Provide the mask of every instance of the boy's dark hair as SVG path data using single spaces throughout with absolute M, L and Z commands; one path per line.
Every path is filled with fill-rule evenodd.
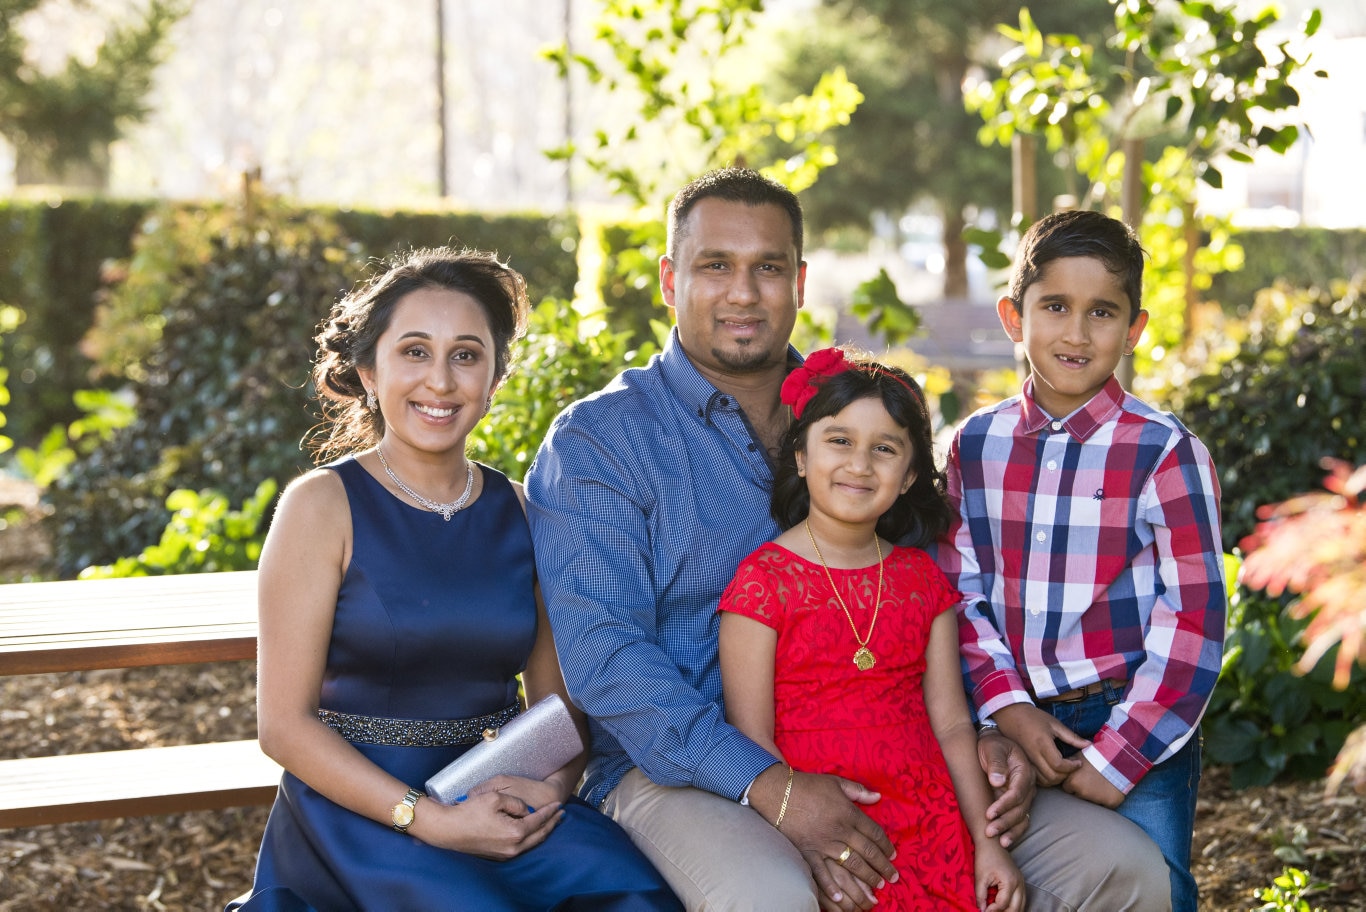
M 694 206 L 703 199 L 712 198 L 754 206 L 769 204 L 778 206 L 786 212 L 791 223 L 797 259 L 801 261 L 803 246 L 803 215 L 800 202 L 795 194 L 786 187 L 752 169 L 736 167 L 728 167 L 707 172 L 687 184 L 674 195 L 668 210 L 668 229 L 667 254 L 671 259 L 676 255 L 678 243 L 687 234 L 686 221 Z
M 917 476 L 908 491 L 900 495 L 877 523 L 876 533 L 891 542 L 916 547 L 926 546 L 946 533 L 953 515 L 945 494 L 946 484 L 945 474 L 935 467 L 932 426 L 922 391 L 911 377 L 900 369 L 869 362 L 855 362 L 852 368 L 826 378 L 785 435 L 775 473 L 770 513 L 785 531 L 803 521 L 811 508 L 806 479 L 797 474 L 796 453 L 805 447 L 807 432 L 817 421 L 836 414 L 852 403 L 865 398 L 879 399 L 897 424 L 907 429 L 912 448 L 912 469 Z
M 1047 264 L 1056 259 L 1071 257 L 1089 257 L 1099 260 L 1109 272 L 1119 279 L 1130 303 L 1129 324 L 1133 325 L 1142 306 L 1142 281 L 1145 252 L 1133 231 L 1124 223 L 1100 212 L 1089 210 L 1066 210 L 1048 215 L 1033 224 L 1021 240 L 1015 259 L 1009 291 L 1009 296 L 1017 312 L 1021 311 L 1026 290 L 1040 279 Z

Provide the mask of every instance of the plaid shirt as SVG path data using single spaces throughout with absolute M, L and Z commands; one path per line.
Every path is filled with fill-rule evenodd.
M 959 615 L 963 662 L 974 704 L 983 718 L 1008 705 L 1051 696 L 1106 679 L 1127 680 L 1124 695 L 1083 756 L 1125 794 L 1152 766 L 1174 753 L 1191 737 L 1205 709 L 1220 670 L 1226 611 L 1217 478 L 1208 451 L 1178 420 L 1126 394 L 1114 377 L 1089 403 L 1061 421 L 1045 414 L 1032 398 L 1032 378 L 1018 396 L 973 414 L 955 435 L 948 466 L 949 497 L 959 513 L 937 557 L 963 595 Z

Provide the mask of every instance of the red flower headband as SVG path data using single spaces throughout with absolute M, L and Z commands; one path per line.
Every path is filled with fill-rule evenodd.
M 800 419 L 807 403 L 817 392 L 826 379 L 852 369 L 866 369 L 845 359 L 844 351 L 836 347 L 813 351 L 802 365 L 792 371 L 783 382 L 780 393 L 781 402 L 790 406 L 796 419 Z M 916 389 L 896 375 L 881 370 L 870 364 L 867 372 L 885 374 L 900 383 L 920 401 L 921 398 Z

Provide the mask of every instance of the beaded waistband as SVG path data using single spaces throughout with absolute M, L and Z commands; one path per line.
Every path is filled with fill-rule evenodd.
M 471 744 L 483 740 L 485 730 L 501 728 L 520 712 L 520 704 L 513 704 L 498 712 L 468 719 L 433 720 L 394 719 L 350 714 L 321 709 L 317 713 L 320 720 L 348 741 L 388 746 L 431 747 Z

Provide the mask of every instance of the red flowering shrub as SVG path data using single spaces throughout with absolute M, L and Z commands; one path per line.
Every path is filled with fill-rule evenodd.
M 1353 660 L 1366 664 L 1363 636 L 1366 631 L 1366 496 L 1366 465 L 1354 469 L 1343 460 L 1327 459 L 1323 463 L 1330 473 L 1324 481 L 1325 491 L 1302 495 L 1258 509 L 1258 527 L 1239 544 L 1246 555 L 1239 580 L 1246 586 L 1265 590 L 1274 597 L 1288 590 L 1301 596 L 1289 609 L 1293 616 L 1310 621 L 1302 636 L 1306 649 L 1297 666 L 1301 672 L 1308 672 L 1337 644 L 1333 683 L 1339 690 L 1348 687 Z M 1349 778 L 1357 791 L 1366 793 L 1366 725 L 1354 732 L 1339 755 L 1328 785 L 1332 790 Z

